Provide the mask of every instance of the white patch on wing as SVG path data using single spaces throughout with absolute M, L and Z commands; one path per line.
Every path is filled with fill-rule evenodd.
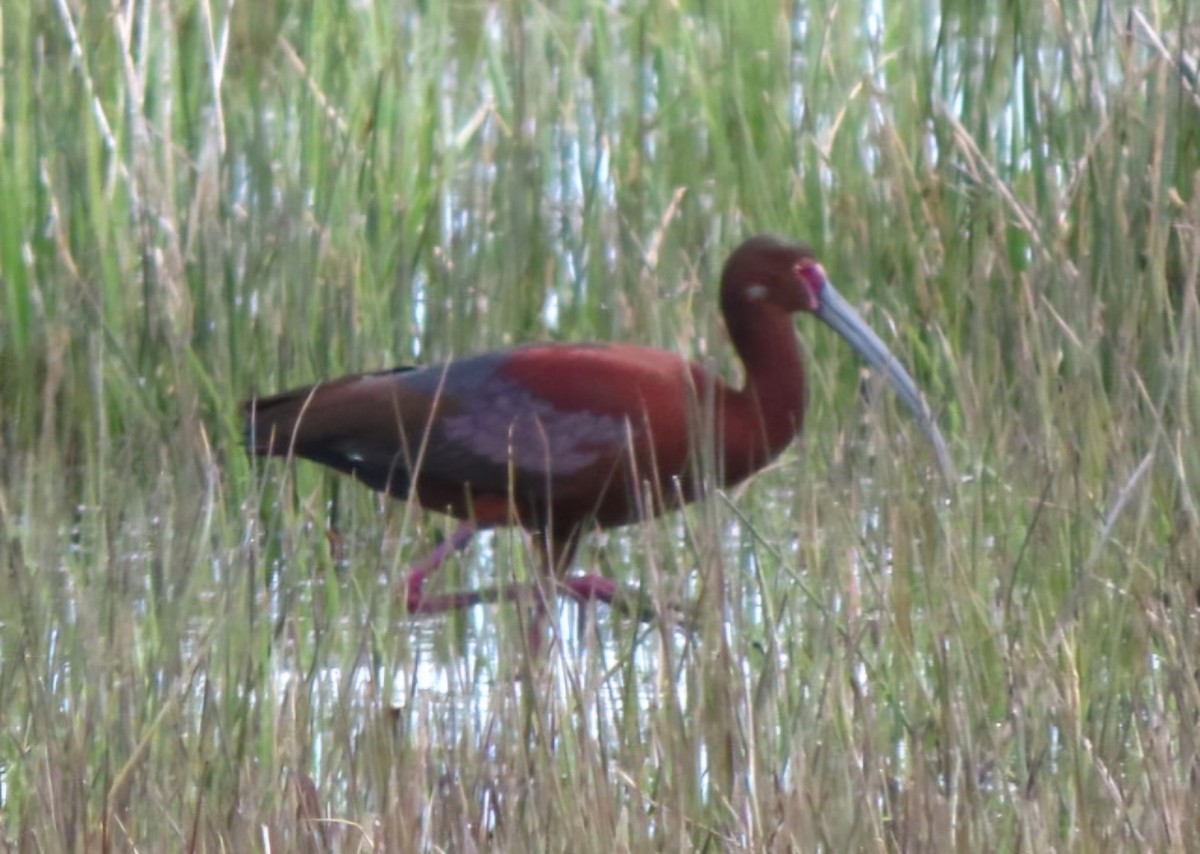
M 630 432 L 623 417 L 590 412 L 565 412 L 515 384 L 510 384 L 504 389 L 495 389 L 474 399 L 469 413 L 443 416 L 440 426 L 443 437 L 496 464 L 507 466 L 511 463 L 518 469 L 559 475 L 570 474 L 593 465 L 605 455 L 616 456 L 626 447 Z

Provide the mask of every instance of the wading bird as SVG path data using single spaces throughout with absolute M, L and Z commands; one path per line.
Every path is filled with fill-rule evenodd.
M 533 344 L 459 359 L 440 365 L 353 375 L 243 404 L 248 447 L 253 454 L 307 458 L 353 476 L 371 488 L 463 520 L 457 530 L 424 561 L 409 570 L 404 586 L 409 613 L 434 613 L 519 596 L 518 585 L 434 595 L 424 589 L 427 578 L 480 528 L 519 524 L 533 534 L 543 579 L 577 599 L 613 602 L 621 588 L 603 575 L 566 576 L 580 539 L 587 531 L 642 521 L 699 498 L 705 483 L 731 487 L 774 460 L 801 430 L 806 402 L 805 371 L 791 315 L 807 311 L 829 326 L 890 383 L 930 439 L 944 474 L 952 471 L 946 444 L 913 380 L 854 309 L 836 292 L 809 248 L 761 235 L 742 243 L 726 261 L 721 279 L 721 309 L 730 339 L 745 367 L 744 387 L 733 388 L 704 367 L 665 350 L 623 343 Z

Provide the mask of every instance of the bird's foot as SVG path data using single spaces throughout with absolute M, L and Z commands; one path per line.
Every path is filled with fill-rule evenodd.
M 594 574 L 581 576 L 571 576 L 562 580 L 561 584 L 566 593 L 578 602 L 585 605 L 591 602 L 602 602 L 609 605 L 613 611 L 635 618 L 641 622 L 652 622 L 658 619 L 659 615 L 643 591 L 635 588 L 627 588 L 604 576 Z
M 544 612 L 545 600 L 537 584 L 519 583 L 487 586 L 482 588 L 441 593 L 427 593 L 422 590 L 423 578 L 413 578 L 408 581 L 406 607 L 409 615 L 432 615 L 470 608 L 478 605 L 493 604 L 500 602 L 532 602 Z
M 426 561 L 409 572 L 404 581 L 407 612 L 411 615 L 433 615 L 487 604 L 524 601 L 533 603 L 536 615 L 531 638 L 540 633 L 547 609 L 546 594 L 540 584 L 520 583 L 488 586 L 480 589 L 440 593 L 426 593 L 423 588 L 425 580 L 435 569 Z M 566 577 L 558 582 L 558 589 L 582 605 L 597 602 L 605 603 L 615 612 L 647 623 L 659 620 L 662 616 L 651 603 L 647 594 L 642 589 L 626 587 L 601 574 Z M 684 611 L 681 607 L 673 606 L 667 610 L 678 616 Z

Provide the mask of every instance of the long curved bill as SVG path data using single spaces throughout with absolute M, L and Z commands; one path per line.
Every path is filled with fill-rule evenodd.
M 944 476 L 949 481 L 953 480 L 953 466 L 946 443 L 922 394 L 908 373 L 854 308 L 826 280 L 820 292 L 820 305 L 814 313 L 816 317 L 833 329 L 872 367 L 882 374 L 917 420 L 933 447 Z

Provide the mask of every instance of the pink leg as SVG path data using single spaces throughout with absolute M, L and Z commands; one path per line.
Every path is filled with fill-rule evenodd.
M 431 611 L 426 609 L 424 602 L 426 598 L 441 599 L 446 597 L 422 597 L 422 588 L 426 579 L 437 572 L 451 555 L 467 546 L 475 534 L 475 526 L 469 522 L 462 522 L 448 538 L 438 545 L 430 555 L 410 568 L 402 582 L 405 588 L 408 609 L 410 613 L 431 613 L 468 607 L 476 603 L 464 600 L 463 604 L 456 606 L 439 607 Z M 481 598 L 480 602 L 490 601 Z M 451 596 L 464 594 L 450 594 Z
M 598 601 L 609 605 L 613 610 L 628 616 L 632 616 L 643 622 L 651 622 L 657 618 L 655 611 L 639 590 L 625 588 L 606 576 L 594 575 L 571 576 L 562 580 L 561 584 L 567 594 L 581 604 Z
M 410 590 L 408 610 L 409 616 L 426 616 L 467 609 L 478 605 L 502 602 L 533 602 L 534 606 L 526 625 L 527 649 L 534 658 L 540 657 L 545 645 L 544 641 L 547 604 L 540 585 L 536 583 L 514 583 L 503 585 L 494 585 L 474 590 L 422 595 L 417 591 L 415 601 Z
M 415 602 L 410 599 L 408 611 L 410 615 L 431 615 L 466 609 L 478 605 L 517 601 L 527 598 L 539 597 L 537 585 L 523 584 L 507 584 L 471 590 L 419 596 Z
M 431 615 L 470 608 L 477 605 L 516 601 L 531 597 L 536 605 L 530 632 L 531 647 L 540 649 L 547 606 L 542 590 L 538 584 L 513 584 L 492 586 L 474 590 L 435 594 L 423 594 L 423 585 L 427 578 L 439 571 L 449 557 L 467 546 L 477 530 L 471 522 L 462 522 L 449 537 L 437 546 L 431 554 L 411 567 L 402 581 L 408 612 L 413 615 Z M 614 610 L 646 622 L 652 621 L 658 616 L 637 590 L 630 590 L 601 575 L 568 576 L 558 583 L 564 592 L 581 604 L 598 601 L 607 604 Z
M 599 601 L 611 605 L 614 599 L 620 597 L 623 591 L 616 582 L 604 576 L 598 575 L 586 575 L 584 576 L 570 576 L 562 580 L 561 584 L 567 594 L 582 604 L 594 601 Z
M 518 601 L 522 599 L 531 600 L 539 606 L 535 615 L 535 623 L 544 619 L 547 605 L 539 585 L 535 583 L 516 583 L 504 585 L 494 585 L 474 590 L 434 594 L 423 594 L 410 588 L 408 610 L 411 615 L 433 615 L 482 605 Z M 639 602 L 641 595 L 639 591 L 627 589 L 608 578 L 598 575 L 568 577 L 559 583 L 563 592 L 582 605 L 592 602 L 600 602 L 608 605 L 616 611 L 649 623 L 657 616 L 648 603 Z

